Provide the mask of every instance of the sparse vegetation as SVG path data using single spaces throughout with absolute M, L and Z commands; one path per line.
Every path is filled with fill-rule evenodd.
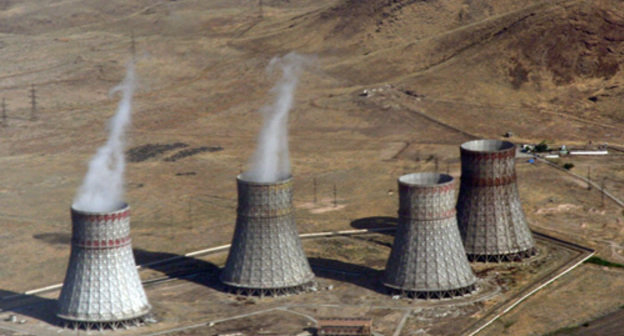
M 223 150 L 223 148 L 219 146 L 213 147 L 204 146 L 200 147 L 187 149 L 180 151 L 177 153 L 164 159 L 164 161 L 170 162 L 174 162 L 180 159 L 182 159 L 199 153 L 206 152 L 215 152 Z
M 567 170 L 571 170 L 574 166 L 574 164 L 572 163 L 568 163 L 570 162 L 566 163 L 563 166 L 563 168 Z
M 544 335 L 545 336 L 553 336 L 566 335 L 574 331 L 579 327 L 577 326 L 574 326 L 570 327 L 566 327 L 558 329 L 552 332 L 550 332 Z
M 512 320 L 501 320 L 501 321 L 503 324 L 503 328 L 506 329 L 507 329 L 513 325 L 516 321 Z
M 10 125 L 3 133 L 3 257 L 0 278 L 3 290 L 17 293 L 63 281 L 71 237 L 67 207 L 85 169 L 84 163 L 101 143 L 104 125 L 118 98 L 105 99 L 105 93 L 121 79 L 124 62 L 130 57 L 130 33 L 134 29 L 140 82 L 129 143 L 171 145 L 178 141 L 190 144 L 161 152 L 159 148 L 146 148 L 128 168 L 128 198 L 133 208 L 132 236 L 136 246 L 160 257 L 230 243 L 236 209 L 235 174 L 242 170 L 252 150 L 261 117 L 256 112 L 279 73 L 268 76 L 264 70 L 271 57 L 294 49 L 319 56 L 313 72 L 303 74 L 290 123 L 298 228 L 302 233 L 346 229 L 349 221 L 364 216 L 397 215 L 396 178 L 399 174 L 432 169 L 436 154 L 443 170 L 449 160 L 459 188 L 459 143 L 482 137 L 497 137 L 512 129 L 514 142 L 560 144 L 580 145 L 589 140 L 624 144 L 622 104 L 624 71 L 617 70 L 624 59 L 621 29 L 624 2 L 612 0 L 591 2 L 487 1 L 342 0 L 338 1 L 178 1 L 162 7 L 149 0 L 101 2 L 25 0 L 0 2 L 4 36 L 0 43 L 4 66 L 1 81 Z M 583 241 L 622 241 L 621 224 L 624 212 L 609 203 L 594 214 L 600 194 L 582 190 L 584 183 L 545 164 L 517 165 L 522 204 L 535 227 Z M 541 334 L 584 321 L 624 302 L 616 295 L 624 282 L 619 269 L 586 264 L 509 312 L 503 319 L 516 321 L 503 331 L 503 321 L 485 333 L 514 335 Z M 206 286 L 213 275 L 207 273 L 178 281 L 166 290 L 148 286 L 150 300 L 162 314 L 158 330 L 240 314 L 232 296 Z M 395 331 L 393 321 L 401 316 L 384 309 L 369 310 L 360 295 L 379 303 L 386 296 L 371 291 L 384 286 L 365 288 L 340 279 L 341 274 L 326 272 L 339 280 L 319 277 L 320 281 L 346 287 L 342 298 L 337 291 L 257 301 L 258 311 L 277 302 L 320 303 L 327 296 L 346 305 L 339 308 L 296 308 L 301 313 L 375 313 L 377 332 L 389 335 Z M 318 257 L 340 261 L 333 264 L 317 260 L 317 265 L 348 268 L 347 263 L 382 270 L 389 247 L 376 241 L 349 240 L 359 248 L 342 248 L 314 240 L 303 241 Z M 576 164 L 573 170 L 583 177 L 587 166 L 592 164 L 592 178 L 614 176 L 605 187 L 622 198 L 624 154 L 611 156 L 553 160 L 560 168 L 568 160 Z M 453 334 L 517 291 L 513 288 L 490 299 L 461 307 L 472 314 L 431 319 L 436 334 Z M 181 334 L 223 334 L 237 330 L 256 333 L 250 326 L 270 326 L 275 316 L 310 322 L 297 314 L 277 311 Z M 487 273 L 488 278 L 517 276 L 519 287 L 567 255 L 547 252 L 534 260 L 548 263 L 509 275 L 509 270 L 482 270 L 502 265 L 473 263 L 477 274 Z M 31 315 L 21 328 L 38 328 L 37 316 L 48 316 L 47 298 L 29 298 L 39 305 L 18 310 Z M 298 206 L 310 203 L 311 210 L 332 202 L 332 185 L 336 183 L 344 207 L 316 214 Z M 38 122 L 29 122 L 31 83 L 37 84 Z M 348 93 L 374 88 L 384 82 L 394 86 L 363 99 Z M 219 146 L 228 150 L 189 157 L 197 146 Z M 401 142 L 410 142 L 401 156 L 387 162 L 383 158 Z M 403 332 L 416 332 L 424 322 L 410 316 Z M 221 267 L 228 253 L 205 257 Z M 313 203 L 312 179 L 318 177 L 318 203 Z M 594 247 L 610 258 L 611 245 L 600 243 Z M 537 315 L 545 301 L 552 310 L 545 318 Z M 156 270 L 144 270 L 145 279 L 163 276 Z M 387 301 L 412 308 L 412 302 Z M 381 236 L 389 244 L 393 236 Z
M 595 264 L 597 265 L 609 267 L 624 268 L 624 264 L 622 264 L 611 262 L 596 256 L 593 256 L 584 262 L 587 263 Z
M 545 140 L 543 140 L 543 141 L 536 145 L 534 151 L 539 153 L 542 152 L 546 152 L 549 150 L 549 146 L 547 145 Z
M 164 153 L 173 150 L 186 147 L 189 145 L 179 142 L 168 144 L 147 144 L 134 147 L 128 150 L 127 153 L 128 161 L 136 163 L 145 161 Z

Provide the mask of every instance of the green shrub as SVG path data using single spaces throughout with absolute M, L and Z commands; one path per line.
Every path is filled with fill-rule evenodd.
M 544 139 L 543 141 L 536 145 L 535 148 L 535 152 L 545 152 L 549 150 L 549 147 L 546 143 Z
M 596 256 L 592 256 L 584 262 L 586 263 L 590 263 L 602 266 L 610 267 L 623 268 L 624 268 L 624 265 L 622 264 L 611 262 Z

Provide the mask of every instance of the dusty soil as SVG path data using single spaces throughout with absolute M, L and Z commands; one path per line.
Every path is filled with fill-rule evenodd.
M 134 35 L 140 89 L 136 96 L 128 150 L 144 148 L 127 169 L 127 200 L 132 208 L 133 245 L 143 260 L 229 243 L 232 235 L 236 204 L 235 176 L 247 165 L 261 120 L 257 110 L 271 99 L 268 91 L 275 79 L 264 72 L 270 58 L 293 50 L 316 56 L 317 68 L 303 75 L 290 119 L 290 144 L 295 182 L 295 205 L 300 232 L 348 229 L 361 218 L 396 216 L 396 178 L 405 173 L 438 169 L 459 176 L 458 144 L 475 137 L 497 138 L 512 130 L 511 141 L 584 145 L 590 142 L 624 145 L 622 72 L 624 4 L 616 0 L 426 1 L 275 0 L 258 2 L 234 0 L 136 1 L 0 1 L 0 86 L 7 109 L 7 126 L 0 129 L 0 219 L 3 229 L 0 235 L 0 288 L 12 293 L 62 282 L 69 253 L 69 206 L 86 170 L 86 163 L 106 136 L 105 126 L 117 103 L 107 92 L 122 79 Z M 594 248 L 607 260 L 624 262 L 623 210 L 563 173 L 546 166 L 518 161 L 520 195 L 532 227 Z M 614 194 L 624 198 L 623 154 L 606 157 L 563 159 L 575 164 L 574 172 L 592 171 Z M 585 298 L 578 305 L 598 305 L 604 313 L 622 304 Z M 564 327 L 582 319 L 573 312 L 543 329 Z M 30 92 L 34 84 L 37 110 L 32 114 Z M 609 286 L 619 286 L 624 280 L 609 276 Z M 157 147 L 183 143 L 186 148 Z M 337 208 L 333 208 L 335 188 Z
M 608 269 L 594 265 L 583 265 L 552 285 L 547 291 L 543 291 L 528 299 L 522 306 L 503 317 L 486 330 L 482 335 L 541 335 L 559 329 L 551 327 L 562 319 L 569 321 L 570 326 L 584 324 L 589 321 L 619 308 L 621 301 L 612 293 L 619 293 L 624 289 L 619 281 L 613 281 L 622 276 L 623 271 L 615 269 Z M 585 328 L 579 328 L 578 333 L 566 332 L 557 333 L 556 335 L 605 335 L 599 326 L 590 331 Z M 617 329 L 619 333 L 622 329 Z
M 365 234 L 349 237 L 343 236 L 304 240 L 304 247 L 313 270 L 317 276 L 317 291 L 286 297 L 239 297 L 226 293 L 218 280 L 219 269 L 225 262 L 226 252 L 195 258 L 184 258 L 178 262 L 147 267 L 140 271 L 141 278 L 148 281 L 145 287 L 158 323 L 113 333 L 123 335 L 149 335 L 161 332 L 171 335 L 212 335 L 231 332 L 242 332 L 246 335 L 268 333 L 292 336 L 316 325 L 316 318 L 328 316 L 368 316 L 374 319 L 375 331 L 388 336 L 397 331 L 401 320 L 407 319 L 400 335 L 408 335 L 417 330 L 424 330 L 431 335 L 461 335 L 464 327 L 472 324 L 499 304 L 508 300 L 521 290 L 577 256 L 579 252 L 538 239 L 539 255 L 525 262 L 505 264 L 488 264 L 476 263 L 472 265 L 479 278 L 477 291 L 468 296 L 443 300 L 394 299 L 386 293 L 380 279 L 394 238 L 391 234 Z M 54 324 L 54 305 L 58 291 L 1 302 L 0 329 L 43 336 L 50 335 L 74 335 L 75 331 L 61 329 Z M 167 258 L 173 255 L 148 251 L 138 251 L 137 256 L 142 262 Z M 17 321 L 26 320 L 23 324 L 7 321 L 11 314 L 17 315 Z M 165 282 L 150 282 L 170 275 L 173 279 Z M 12 294 L 4 291 L 3 296 Z

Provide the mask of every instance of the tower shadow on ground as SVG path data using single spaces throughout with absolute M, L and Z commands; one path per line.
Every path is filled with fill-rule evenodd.
M 381 229 L 377 233 L 391 237 L 394 237 L 395 232 L 398 225 L 398 219 L 393 217 L 383 216 L 375 216 L 373 217 L 368 217 L 357 219 L 351 222 L 351 226 L 355 229 Z M 392 243 L 376 237 L 368 235 L 352 235 L 350 238 L 363 241 L 366 241 L 392 248 Z
M 316 276 L 322 278 L 330 279 L 343 282 L 347 282 L 367 289 L 382 294 L 387 294 L 385 287 L 381 284 L 381 279 L 383 275 L 383 271 L 374 269 L 369 267 L 327 258 L 312 257 L 308 259 L 311 267 Z
M 163 273 L 163 275 L 168 277 L 193 282 L 200 285 L 209 287 L 222 292 L 226 291 L 224 287 L 219 280 L 220 268 L 213 263 L 199 259 L 171 253 L 149 251 L 141 249 L 134 249 L 133 251 L 137 265 L 142 265 L 143 268 L 150 269 Z
M 59 325 L 59 320 L 56 316 L 57 306 L 57 300 L 33 295 L 27 295 L 5 290 L 0 290 L 0 310 L 3 312 L 11 312 L 23 316 L 17 316 L 17 320 L 24 319 L 28 323 L 28 318 L 38 320 L 53 325 Z M 20 324 L 16 321 L 15 326 L 18 330 Z
M 384 231 L 380 231 L 380 233 L 390 235 L 394 235 L 394 230 L 398 224 L 398 219 L 394 217 L 384 216 L 375 216 L 371 217 L 367 217 L 356 219 L 349 224 L 355 229 L 389 229 Z

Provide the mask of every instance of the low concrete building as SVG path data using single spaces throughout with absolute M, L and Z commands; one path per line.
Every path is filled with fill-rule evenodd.
M 370 336 L 372 333 L 372 318 L 322 318 L 318 320 L 317 336 Z

